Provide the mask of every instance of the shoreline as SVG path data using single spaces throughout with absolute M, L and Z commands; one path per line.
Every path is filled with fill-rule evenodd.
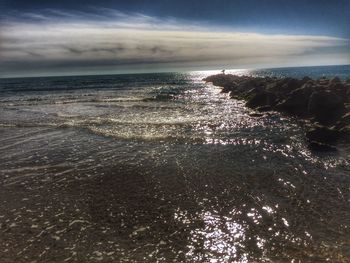
M 209 76 L 203 79 L 206 83 L 211 83 L 215 86 L 221 87 L 223 93 L 229 93 L 231 99 L 245 100 L 247 107 L 257 111 L 256 116 L 260 116 L 260 112 L 265 112 L 276 111 L 296 118 L 304 123 L 307 131 L 305 135 L 308 141 L 310 149 L 314 151 L 337 151 L 337 143 L 342 142 L 348 143 L 350 136 L 350 78 L 344 81 L 335 76 L 331 79 L 324 78 L 320 78 L 316 80 L 306 76 L 302 79 L 298 79 L 289 77 L 282 78 L 270 77 L 260 77 L 240 76 L 222 73 Z

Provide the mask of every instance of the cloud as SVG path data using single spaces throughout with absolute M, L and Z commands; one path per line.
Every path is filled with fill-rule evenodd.
M 0 67 L 0 73 L 7 74 L 15 72 L 38 71 L 83 71 L 87 69 L 95 70 L 141 68 L 147 68 L 147 65 L 157 65 L 160 69 L 169 68 L 193 67 L 203 68 L 224 66 L 229 67 L 250 67 L 266 65 L 285 65 L 314 63 L 321 64 L 343 64 L 350 63 L 350 59 L 347 52 L 350 40 L 326 36 L 288 35 L 272 35 L 249 32 L 221 32 L 216 28 L 203 26 L 171 18 L 157 18 L 137 13 L 124 13 L 110 9 L 97 9 L 91 13 L 76 12 L 72 13 L 58 10 L 47 10 L 43 13 L 34 13 L 18 14 L 16 19 L 4 17 L 0 31 L 0 58 L 3 62 Z

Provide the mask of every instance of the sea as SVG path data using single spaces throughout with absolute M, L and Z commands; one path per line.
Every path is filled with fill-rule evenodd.
M 303 126 L 297 119 L 275 112 L 257 115 L 241 101 L 233 99 L 212 84 L 203 82 L 204 78 L 221 70 L 174 73 L 20 78 L 0 78 L 0 257 L 6 262 L 103 262 L 350 262 L 350 150 L 348 145 L 339 145 L 336 153 L 315 153 L 308 149 Z M 339 76 L 343 80 L 350 78 L 350 66 L 335 66 L 248 70 L 227 70 L 226 72 L 240 75 L 301 78 L 307 76 L 314 78 Z

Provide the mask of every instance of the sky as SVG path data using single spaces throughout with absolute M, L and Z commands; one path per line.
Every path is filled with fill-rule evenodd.
M 0 0 L 0 77 L 66 75 L 129 73 L 220 69 L 225 68 L 255 68 L 350 64 L 350 0 L 329 1 L 301 0 L 288 1 L 284 0 L 144 0 L 111 0 L 103 1 L 81 0 Z

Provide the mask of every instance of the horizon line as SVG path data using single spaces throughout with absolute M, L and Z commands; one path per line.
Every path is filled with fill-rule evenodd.
M 199 72 L 212 71 L 216 71 L 220 72 L 223 68 L 213 69 L 192 70 L 188 70 L 176 71 L 172 70 L 166 71 L 156 71 L 152 72 L 146 71 L 123 73 L 102 73 L 90 74 L 92 73 L 84 74 L 73 74 L 51 75 L 44 75 L 22 76 L 12 76 L 4 77 L 0 76 L 0 79 L 13 79 L 36 78 L 44 78 L 67 77 L 77 77 L 100 76 L 107 76 L 128 75 L 151 74 L 156 74 L 179 73 Z M 286 66 L 268 67 L 246 68 L 225 68 L 226 71 L 235 70 L 256 70 L 273 69 L 277 69 L 300 68 L 322 67 L 339 66 L 350 66 L 350 64 L 328 64 L 326 65 L 316 65 L 294 66 Z

